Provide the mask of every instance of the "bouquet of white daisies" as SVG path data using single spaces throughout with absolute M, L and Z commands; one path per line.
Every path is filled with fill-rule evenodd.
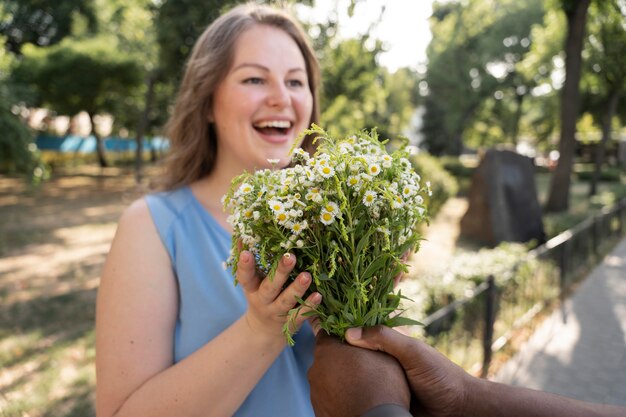
M 394 278 L 407 270 L 405 255 L 419 247 L 419 225 L 426 220 L 425 198 L 429 191 L 428 183 L 422 185 L 420 176 L 414 171 L 404 147 L 389 154 L 375 131 L 361 133 L 339 140 L 331 137 L 320 127 L 314 125 L 302 135 L 314 135 L 318 144 L 315 154 L 311 155 L 299 148 L 293 152 L 293 164 L 288 168 L 245 173 L 236 178 L 224 200 L 225 207 L 230 213 L 228 221 L 234 227 L 232 253 L 227 263 L 235 272 L 241 250 L 248 250 L 254 254 L 258 267 L 265 276 L 272 277 L 283 254 L 290 252 L 296 255 L 297 262 L 292 279 L 301 271 L 309 271 L 314 279 L 309 291 L 320 292 L 323 301 L 314 311 L 319 318 L 322 329 L 343 338 L 346 328 L 381 324 L 393 326 L 416 322 L 398 315 L 398 308 L 402 295 L 394 292 Z M 288 322 L 284 329 L 288 342 L 293 343 Z M 300 306 L 291 312 L 293 317 L 305 301 L 299 300 Z

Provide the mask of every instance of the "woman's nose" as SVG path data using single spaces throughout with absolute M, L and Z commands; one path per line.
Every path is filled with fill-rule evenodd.
M 267 101 L 270 106 L 275 107 L 284 107 L 290 105 L 291 97 L 289 91 L 286 86 L 280 83 L 274 83 L 270 86 L 270 90 L 268 93 Z

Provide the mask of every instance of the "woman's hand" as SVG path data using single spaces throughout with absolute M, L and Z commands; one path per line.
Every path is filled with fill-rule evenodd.
M 290 332 L 295 333 L 306 319 L 305 313 L 309 312 L 321 303 L 321 294 L 313 293 L 306 300 L 306 305 L 299 310 L 296 317 L 290 317 L 290 310 L 296 306 L 297 302 L 296 297 L 302 298 L 312 282 L 311 275 L 307 272 L 301 272 L 296 278 L 284 291 L 283 287 L 296 263 L 295 255 L 286 253 L 281 260 L 274 276 L 264 278 L 257 273 L 253 255 L 247 251 L 242 250 L 237 267 L 237 280 L 242 287 L 248 302 L 248 309 L 244 316 L 249 326 L 254 332 L 265 336 L 276 337 L 283 337 L 282 330 L 286 322 L 290 321 Z

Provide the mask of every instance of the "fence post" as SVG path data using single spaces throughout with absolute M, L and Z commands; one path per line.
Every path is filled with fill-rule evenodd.
M 495 316 L 496 288 L 494 275 L 489 275 L 487 279 L 488 285 L 485 296 L 486 307 L 485 312 L 485 325 L 483 339 L 483 361 L 481 373 L 481 377 L 485 378 L 487 376 L 492 355 L 492 348 L 494 328 Z
M 599 240 L 600 239 L 598 229 L 598 224 L 600 216 L 598 215 L 593 215 L 592 218 L 592 234 L 593 250 L 594 260 L 598 256 L 600 251 L 599 248 L 600 245 Z
M 559 294 L 560 306 L 562 314 L 563 319 L 563 323 L 567 323 L 567 319 L 565 307 L 565 297 L 567 286 L 567 273 L 570 249 L 570 243 L 572 239 L 568 239 L 562 243 L 562 247 L 560 261 L 560 270 L 559 283 L 560 289 Z
M 619 211 L 620 234 L 620 236 L 623 236 L 625 231 L 626 225 L 625 212 L 626 214 L 626 198 L 622 198 L 618 203 Z

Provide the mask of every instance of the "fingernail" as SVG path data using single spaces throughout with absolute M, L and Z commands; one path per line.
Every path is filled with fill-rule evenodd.
M 312 302 L 315 304 L 320 304 L 322 300 L 322 295 L 319 293 L 314 293 L 312 298 Z
M 309 284 L 311 280 L 311 276 L 309 273 L 305 272 L 305 273 L 300 274 L 300 284 L 303 285 L 307 285 Z
M 351 329 L 347 329 L 345 335 L 347 339 L 352 340 L 357 340 L 361 339 L 362 335 L 362 328 L 349 328 Z
M 292 261 L 292 255 L 289 253 L 285 253 L 283 256 L 283 262 L 285 265 L 289 265 Z
M 244 264 L 249 262 L 250 260 L 250 256 L 249 252 L 245 251 L 242 251 L 240 254 L 240 261 L 244 263 Z

